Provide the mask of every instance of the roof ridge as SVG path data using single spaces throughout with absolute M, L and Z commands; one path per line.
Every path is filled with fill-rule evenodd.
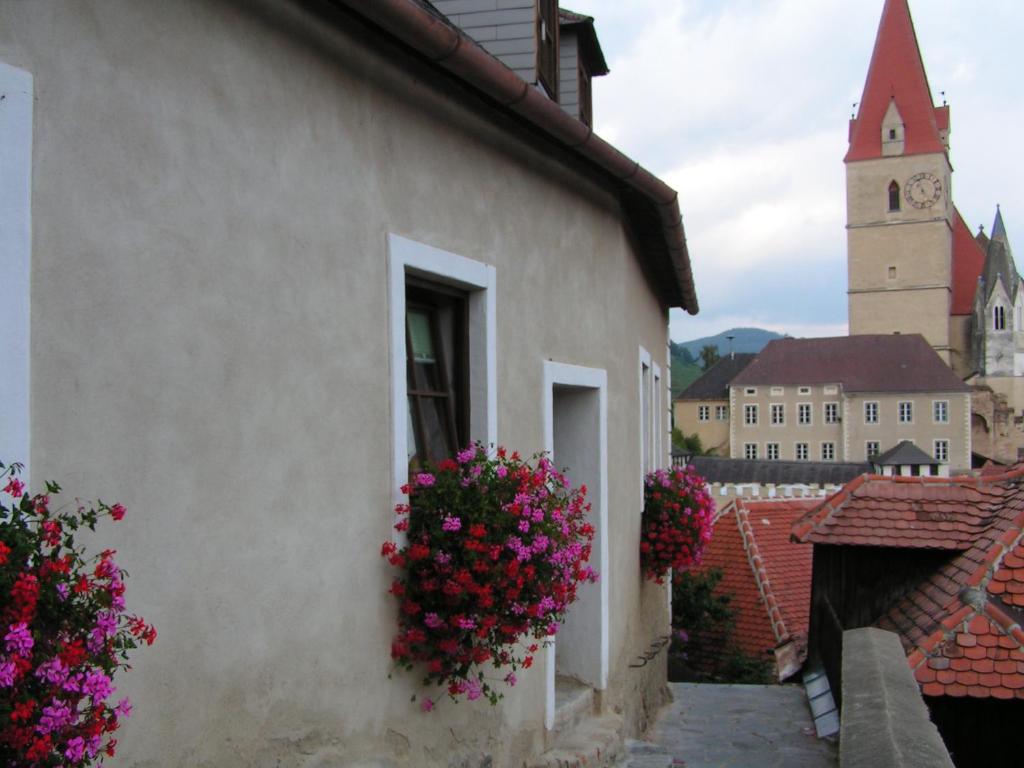
M 782 644 L 790 638 L 790 634 L 786 627 L 784 618 L 768 577 L 765 562 L 762 556 L 749 520 L 749 512 L 743 504 L 736 504 L 736 521 L 747 557 L 748 563 L 752 571 L 764 604 L 772 630 L 778 644 Z
M 802 518 L 794 524 L 791 535 L 791 541 L 798 543 L 806 543 L 808 537 L 836 511 L 841 504 L 870 479 L 880 477 L 876 475 L 862 474 L 847 483 L 837 492 L 823 501 L 821 505 L 811 510 Z

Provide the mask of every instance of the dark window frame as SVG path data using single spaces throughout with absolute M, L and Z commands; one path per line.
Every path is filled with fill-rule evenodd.
M 593 120 L 592 107 L 592 96 L 591 77 L 581 59 L 578 64 L 578 102 L 579 120 L 589 127 L 592 127 Z
M 558 0 L 537 0 L 536 33 L 537 56 L 536 61 L 538 82 L 543 86 L 552 100 L 558 102 L 559 54 L 559 9 Z
M 469 399 L 469 304 L 466 293 L 455 288 L 410 276 L 406 280 L 406 316 L 405 320 L 407 401 L 413 430 L 413 442 L 415 452 L 410 460 L 410 469 L 420 468 L 428 462 L 435 463 L 454 454 L 468 443 L 470 406 Z M 435 389 L 417 389 L 411 334 L 409 328 L 409 315 L 412 310 L 428 313 L 432 342 L 435 352 L 438 381 Z M 428 401 L 443 402 L 442 439 L 446 447 L 446 456 L 432 456 L 424 406 Z M 440 313 L 447 310 L 452 312 L 451 335 L 446 344 L 441 335 Z M 450 350 L 452 359 L 448 361 L 446 350 Z
M 901 210 L 901 192 L 899 184 L 894 180 L 892 180 L 888 188 L 889 210 L 891 212 L 897 212 Z

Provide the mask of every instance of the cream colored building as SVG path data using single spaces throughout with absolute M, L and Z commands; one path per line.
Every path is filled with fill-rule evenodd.
M 638 558 L 643 471 L 669 463 L 668 308 L 698 309 L 674 191 L 596 136 L 534 84 L 538 75 L 513 73 L 425 3 L 180 0 L 34 0 L 0 3 L 0 259 L 5 294 L 0 321 L 0 458 L 26 462 L 32 487 L 56 478 L 74 495 L 125 503 L 130 516 L 100 535 L 129 573 L 127 604 L 156 625 L 160 636 L 116 682 L 136 711 L 119 733 L 118 766 L 303 768 L 332 765 L 422 768 L 537 765 L 573 721 L 560 707 L 569 683 L 594 737 L 583 751 L 606 750 L 644 728 L 665 698 L 665 654 L 650 655 L 670 629 L 666 589 L 642 580 Z M 451 440 L 502 444 L 527 455 L 546 449 L 591 491 L 598 584 L 587 587 L 553 644 L 496 707 L 480 701 L 418 709 L 419 675 L 394 671 L 389 653 L 398 607 L 387 591 L 395 572 L 379 557 L 411 458 Z M 408 380 L 407 338 L 431 323 L 459 368 L 441 392 L 413 392 Z M 553 33 L 532 0 L 525 4 L 527 45 Z M 445 431 L 427 424 L 428 397 L 447 399 Z
M 718 361 L 673 400 L 674 426 L 686 435 L 697 435 L 706 453 L 719 456 L 729 456 L 730 425 L 729 382 L 757 357 L 749 353 L 733 354 Z
M 861 336 L 815 339 L 787 339 L 771 341 L 751 364 L 732 380 L 730 387 L 730 457 L 775 461 L 864 462 L 907 439 L 945 465 L 963 469 L 971 466 L 970 389 L 958 379 L 920 335 Z

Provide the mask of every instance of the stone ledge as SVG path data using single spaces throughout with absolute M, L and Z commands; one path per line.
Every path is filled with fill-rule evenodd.
M 953 768 L 953 763 L 935 726 L 932 722 L 897 635 L 877 628 L 862 628 L 844 632 L 842 660 L 842 706 L 840 748 L 840 768 Z

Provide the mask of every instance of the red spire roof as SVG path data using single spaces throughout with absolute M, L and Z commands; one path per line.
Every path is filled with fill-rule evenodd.
M 982 273 L 985 262 L 985 253 L 981 246 L 971 233 L 958 210 L 954 209 L 952 265 L 952 284 L 951 315 L 970 315 L 973 311 L 973 305 L 979 277 Z
M 947 108 L 934 106 L 910 13 L 907 0 L 886 0 L 857 117 L 850 125 L 850 145 L 846 162 L 882 157 L 881 126 L 890 103 L 893 99 L 905 125 L 904 155 L 946 152 L 939 130 L 940 121 L 948 126 L 948 111 L 938 114 Z

